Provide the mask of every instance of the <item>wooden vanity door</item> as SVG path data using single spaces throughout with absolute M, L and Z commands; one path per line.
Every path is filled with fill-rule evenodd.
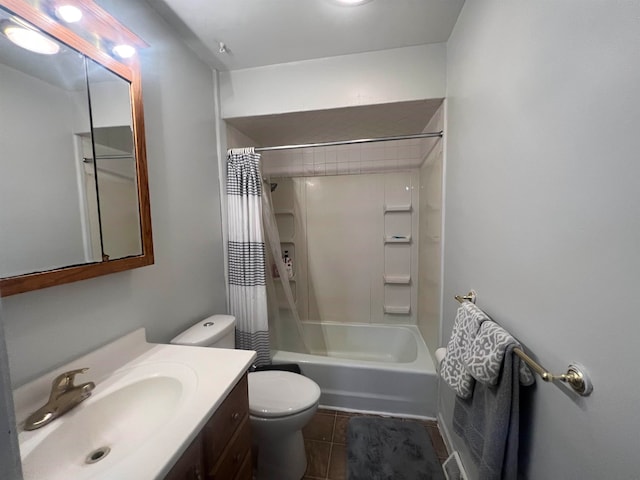
M 177 462 L 165 478 L 165 480 L 204 480 L 204 467 L 202 441 L 201 435 L 198 435 L 182 456 Z

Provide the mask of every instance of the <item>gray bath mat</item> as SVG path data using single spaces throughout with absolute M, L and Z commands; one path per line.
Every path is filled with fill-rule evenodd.
M 387 418 L 362 416 L 350 418 L 347 433 L 347 480 L 444 480 L 443 470 L 434 450 L 430 437 L 425 427 L 419 423 Z

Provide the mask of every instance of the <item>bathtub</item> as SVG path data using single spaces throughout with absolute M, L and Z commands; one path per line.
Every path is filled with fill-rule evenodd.
M 339 409 L 384 413 L 414 417 L 436 418 L 437 376 L 431 356 L 416 326 L 406 326 L 338 323 L 302 322 L 302 330 L 311 353 L 298 353 L 300 345 L 295 344 L 299 340 L 292 327 L 286 329 L 280 328 L 276 341 L 279 348 L 272 351 L 273 363 L 297 363 L 304 374 L 318 383 L 322 392 L 320 400 L 321 406 Z

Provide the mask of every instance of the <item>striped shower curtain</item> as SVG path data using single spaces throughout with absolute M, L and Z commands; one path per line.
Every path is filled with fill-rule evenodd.
M 228 242 L 230 298 L 230 313 L 236 317 L 236 348 L 257 351 L 257 366 L 271 363 L 270 355 L 265 274 L 265 246 L 263 238 L 261 197 L 262 193 L 262 183 L 260 171 L 260 156 L 252 149 L 233 149 L 228 152 L 227 165 L 227 190 L 229 233 Z

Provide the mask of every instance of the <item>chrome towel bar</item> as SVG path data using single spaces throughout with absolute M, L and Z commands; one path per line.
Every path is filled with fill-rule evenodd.
M 580 396 L 589 396 L 593 389 L 593 386 L 585 369 L 582 365 L 575 363 L 569 365 L 566 373 L 558 375 L 553 374 L 544 368 L 523 351 L 521 348 L 514 348 L 513 351 L 519 357 L 536 373 L 546 382 L 561 381 L 569 384 Z M 467 301 L 476 304 L 477 295 L 475 291 L 471 290 L 467 295 L 455 295 L 455 299 L 460 303 Z

